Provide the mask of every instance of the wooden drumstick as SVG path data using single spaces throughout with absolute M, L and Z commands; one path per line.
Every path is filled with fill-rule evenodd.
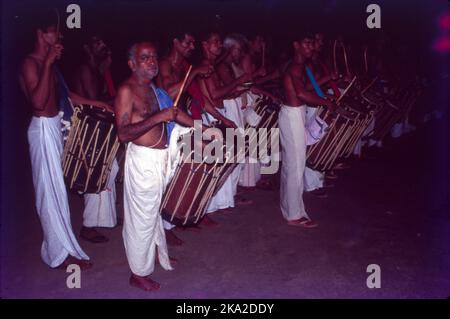
M 56 32 L 57 32 L 58 39 L 58 43 L 59 43 L 59 39 L 60 39 L 59 35 L 60 29 L 60 17 L 59 12 L 57 8 L 54 8 L 57 18 Z
M 191 64 L 186 74 L 179 91 L 174 103 L 173 107 L 176 109 L 177 107 L 177 105 L 182 94 L 188 78 L 192 69 L 192 65 Z
M 347 54 L 346 49 L 343 43 L 341 43 L 342 49 L 343 47 L 344 58 L 346 69 L 347 74 L 350 74 L 349 69 L 347 57 Z
M 337 66 L 336 53 L 337 39 L 335 39 L 333 47 L 333 57 L 334 67 L 335 73 L 338 73 Z
M 342 98 L 348 91 L 355 81 L 356 80 L 356 76 L 354 76 L 354 77 L 350 83 L 345 89 L 338 99 L 337 98 L 336 104 L 340 104 L 339 103 Z

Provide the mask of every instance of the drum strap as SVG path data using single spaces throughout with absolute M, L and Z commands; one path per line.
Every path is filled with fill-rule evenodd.
M 326 97 L 324 93 L 321 89 L 316 80 L 311 70 L 308 66 L 305 66 L 306 72 L 308 77 L 310 81 L 313 86 L 316 93 L 319 97 L 324 98 Z

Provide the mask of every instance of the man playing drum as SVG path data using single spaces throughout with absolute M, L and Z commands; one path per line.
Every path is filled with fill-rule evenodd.
M 215 69 L 208 77 L 198 79 L 203 95 L 205 103 L 205 110 L 216 119 L 222 121 L 226 126 L 230 127 L 237 128 L 236 124 L 228 116 L 224 107 L 224 99 L 228 96 L 235 94 L 238 87 L 250 80 L 250 75 L 244 75 L 225 84 L 221 79 Z M 212 199 L 207 209 L 207 213 L 211 213 L 221 209 L 233 208 L 235 204 L 234 197 L 236 190 L 239 177 L 239 172 L 234 172 L 240 169 L 239 165 L 229 177 Z M 208 66 L 217 64 L 217 60 L 222 53 L 223 46 L 221 37 L 218 33 L 210 32 L 203 35 L 202 40 L 203 59 L 200 65 Z
M 172 46 L 170 52 L 167 56 L 162 58 L 159 64 L 160 68 L 157 80 L 158 86 L 162 88 L 174 99 L 182 84 L 185 76 L 189 68 L 189 64 L 188 60 L 191 56 L 195 48 L 195 38 L 190 32 L 186 31 L 174 35 L 172 41 Z M 201 95 L 199 98 L 195 95 L 201 93 L 195 78 L 198 76 L 208 76 L 212 70 L 212 66 L 200 66 L 192 69 L 186 81 L 185 85 L 189 93 L 193 98 L 202 99 Z M 169 245 L 181 245 L 183 242 L 171 230 L 176 226 L 164 220 L 163 223 L 166 234 L 167 241 Z M 201 119 L 201 110 L 192 110 L 194 119 Z
M 283 217 L 287 220 L 289 225 L 297 226 L 301 226 L 309 228 L 316 227 L 317 223 L 311 220 L 306 212 L 303 201 L 303 189 L 304 191 L 303 179 L 305 167 L 306 157 L 305 116 L 305 105 L 324 105 L 330 108 L 334 108 L 334 103 L 328 100 L 319 97 L 306 89 L 306 84 L 305 64 L 307 59 L 311 58 L 313 51 L 313 37 L 308 35 L 303 35 L 293 42 L 294 54 L 293 61 L 289 66 L 283 78 L 283 82 L 286 99 L 285 104 L 282 105 L 279 115 L 280 140 L 282 149 L 282 162 L 280 188 L 280 204 Z
M 156 257 L 164 269 L 171 271 L 172 267 L 168 254 L 165 235 L 160 210 L 161 201 L 165 187 L 168 183 L 169 163 L 170 159 L 167 143 L 170 126 L 165 123 L 175 121 L 186 126 L 193 126 L 193 120 L 185 113 L 173 107 L 161 109 L 166 106 L 161 103 L 162 99 L 170 99 L 169 95 L 153 88 L 152 81 L 158 73 L 158 57 L 154 45 L 148 42 L 142 42 L 133 45 L 129 51 L 128 64 L 133 73 L 120 87 L 115 101 L 116 121 L 119 139 L 123 142 L 129 142 L 127 147 L 124 174 L 124 215 L 123 238 L 128 262 L 132 272 L 130 279 L 130 284 L 147 291 L 159 289 L 160 285 L 148 277 L 153 271 Z
M 92 267 L 88 257 L 78 244 L 72 229 L 68 199 L 63 177 L 61 160 L 63 148 L 62 128 L 57 97 L 61 94 L 57 88 L 61 84 L 57 74 L 55 63 L 61 58 L 63 47 L 60 43 L 61 35 L 57 27 L 56 16 L 54 12 L 49 12 L 35 17 L 35 30 L 36 37 L 34 50 L 22 61 L 19 79 L 21 88 L 26 96 L 32 108 L 33 117 L 28 130 L 28 137 L 32 167 L 32 173 L 36 199 L 36 207 L 44 233 L 44 238 L 41 249 L 41 257 L 46 264 L 53 268 L 60 266 L 64 267 L 70 264 L 78 264 L 83 270 Z M 107 107 L 105 103 L 86 99 L 72 92 L 68 92 L 70 99 L 75 103 L 96 105 L 102 107 Z
M 85 53 L 85 61 L 77 69 L 74 75 L 73 89 L 77 93 L 92 99 L 104 100 L 106 102 L 110 102 L 114 97 L 115 91 L 108 87 L 108 80 L 109 69 L 111 62 L 111 52 L 103 40 L 97 35 L 88 36 L 86 43 L 82 46 Z M 109 241 L 107 237 L 98 232 L 97 227 L 104 227 L 111 228 L 116 226 L 117 222 L 116 199 L 116 192 L 115 181 L 119 168 L 117 160 L 114 160 L 108 180 L 106 189 L 98 194 L 94 193 L 84 193 L 84 200 L 83 225 L 80 231 L 80 237 L 88 241 L 95 243 L 101 243 Z M 112 108 L 107 110 L 113 112 Z

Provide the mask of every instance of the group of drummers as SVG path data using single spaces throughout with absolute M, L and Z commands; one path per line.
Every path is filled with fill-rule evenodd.
M 32 108 L 33 116 L 28 132 L 33 181 L 36 197 L 36 207 L 44 233 L 41 254 L 43 261 L 52 268 L 64 268 L 70 264 L 78 264 L 82 270 L 92 267 L 90 260 L 79 244 L 72 228 L 67 190 L 68 174 L 79 174 L 86 166 L 87 150 L 83 145 L 99 145 L 92 153 L 102 153 L 105 148 L 112 148 L 107 160 L 102 162 L 102 186 L 94 190 L 78 189 L 84 198 L 83 224 L 79 237 L 93 243 L 104 243 L 109 240 L 97 228 L 112 228 L 123 223 L 123 238 L 126 254 L 131 271 L 130 284 L 150 292 L 161 286 L 150 278 L 156 262 L 169 271 L 176 260 L 169 257 L 167 245 L 181 245 L 182 241 L 172 231 L 178 224 L 169 212 L 163 220 L 161 212 L 173 198 L 182 197 L 194 185 L 194 192 L 200 199 L 194 224 L 212 226 L 216 223 L 210 214 L 243 205 L 253 205 L 244 192 L 253 189 L 275 190 L 274 179 L 260 174 L 262 163 L 246 161 L 218 173 L 218 180 L 209 188 L 201 188 L 205 180 L 195 184 L 192 176 L 185 179 L 181 191 L 175 184 L 180 175 L 180 158 L 177 147 L 178 137 L 193 131 L 195 119 L 203 122 L 202 132 L 218 122 L 223 128 L 241 128 L 258 125 L 249 120 L 252 111 L 259 119 L 264 115 L 256 109 L 263 105 L 276 114 L 281 150 L 280 154 L 270 154 L 272 160 L 282 161 L 280 176 L 280 208 L 287 225 L 311 228 L 319 226 L 307 213 L 303 201 L 303 192 L 307 191 L 319 197 L 326 197 L 326 173 L 333 179 L 333 169 L 345 165 L 338 161 L 356 151 L 377 130 L 377 140 L 406 113 L 398 111 L 399 117 L 386 116 L 386 123 L 374 124 L 376 114 L 385 114 L 385 107 L 397 108 L 394 102 L 382 107 L 379 101 L 382 97 L 375 87 L 379 81 L 375 79 L 357 80 L 347 66 L 341 73 L 337 69 L 336 47 L 344 43 L 335 40 L 334 64 L 330 53 L 324 52 L 325 36 L 322 32 L 301 34 L 291 40 L 293 56 L 275 65 L 268 60 L 265 38 L 259 34 L 249 39 L 239 33 L 223 36 L 214 30 L 198 35 L 185 31 L 172 35 L 170 53 L 160 58 L 154 43 L 145 41 L 133 44 L 128 52 L 128 66 L 132 74 L 116 88 L 110 70 L 112 59 L 111 51 L 99 35 L 88 36 L 83 46 L 85 58 L 66 83 L 56 64 L 63 54 L 62 35 L 54 18 L 36 22 L 34 50 L 23 60 L 20 72 L 20 85 Z M 92 137 L 87 125 L 75 124 L 74 106 L 83 112 L 83 107 L 112 115 L 113 121 L 107 134 L 114 134 L 111 144 L 103 143 L 104 137 Z M 123 182 L 123 221 L 116 215 L 116 180 L 121 174 Z M 199 64 L 192 66 L 190 60 L 195 50 L 201 50 L 202 58 Z M 120 161 L 119 142 L 124 146 L 124 161 Z M 71 165 L 70 155 L 74 158 L 75 168 L 69 173 Z M 70 132 L 64 145 L 64 130 Z

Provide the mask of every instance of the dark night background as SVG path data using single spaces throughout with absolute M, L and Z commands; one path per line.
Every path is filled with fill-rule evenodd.
M 210 28 L 220 28 L 224 34 L 235 31 L 247 34 L 259 33 L 267 36 L 270 48 L 269 54 L 274 59 L 282 52 L 289 49 L 288 38 L 299 30 L 323 30 L 329 38 L 342 34 L 346 41 L 357 43 L 370 43 L 383 35 L 395 44 L 393 48 L 402 47 L 407 50 L 407 62 L 419 74 L 428 78 L 432 84 L 431 90 L 434 101 L 448 110 L 449 82 L 449 52 L 441 53 L 433 51 L 433 44 L 440 33 L 436 20 L 441 12 L 450 10 L 449 1 L 421 1 L 417 0 L 405 1 L 372 0 L 368 1 L 332 0 L 303 1 L 251 0 L 241 1 L 225 0 L 163 1 L 159 0 L 63 1 L 18 1 L 2 1 L 1 42 L 2 54 L 1 143 L 1 176 L 2 252 L 6 245 L 14 245 L 9 238 L 15 238 L 18 228 L 9 228 L 4 225 L 17 225 L 12 220 L 26 217 L 38 220 L 36 216 L 16 213 L 33 207 L 31 174 L 26 133 L 31 114 L 18 85 L 18 68 L 21 60 L 34 46 L 34 32 L 29 28 L 34 13 L 42 7 L 57 7 L 64 23 L 67 16 L 65 9 L 68 4 L 75 3 L 81 7 L 81 29 L 68 29 L 62 24 L 64 52 L 60 65 L 68 74 L 79 58 L 80 48 L 84 35 L 95 30 L 101 33 L 113 52 L 112 73 L 117 86 L 127 75 L 126 53 L 129 46 L 136 40 L 148 39 L 157 42 L 160 54 L 166 53 L 168 37 L 174 30 L 190 30 L 195 34 Z M 420 170 L 426 171 L 428 186 L 422 185 L 427 210 L 445 209 L 446 222 L 449 217 L 449 188 L 448 125 L 444 124 L 429 134 L 419 137 L 428 141 L 431 151 L 428 156 L 415 158 L 414 152 L 406 161 L 411 173 Z M 371 2 L 381 5 L 382 30 L 369 30 L 366 26 L 366 8 Z M 448 234 L 445 243 L 439 243 L 450 247 Z M 405 190 L 398 189 L 399 195 Z M 448 112 L 443 120 L 448 120 Z M 445 232 L 450 233 L 450 229 L 446 228 Z M 446 75 L 446 80 L 440 80 Z M 425 158 L 427 162 L 420 162 Z

